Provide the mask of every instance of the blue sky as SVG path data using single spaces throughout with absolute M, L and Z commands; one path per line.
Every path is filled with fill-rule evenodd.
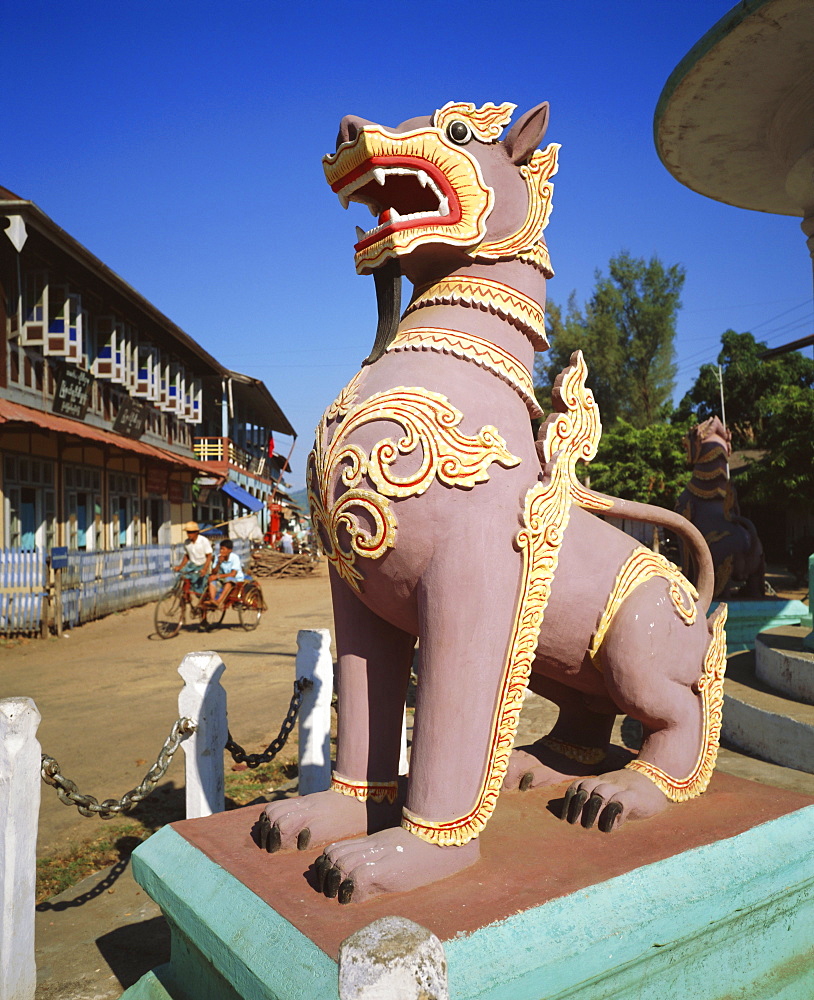
M 547 140 L 562 143 L 552 218 L 546 233 L 556 274 L 548 286 L 549 298 L 564 305 L 572 289 L 582 303 L 594 288 L 594 272 L 621 250 L 685 266 L 687 274 L 677 336 L 678 396 L 691 384 L 701 363 L 715 359 L 724 329 L 749 330 L 776 346 L 812 331 L 811 267 L 798 219 L 744 211 L 706 199 L 679 185 L 660 163 L 652 139 L 653 111 L 667 77 L 687 51 L 733 5 L 727 0 L 569 0 L 491 3 L 279 3 L 268 0 L 67 2 L 27 0 L 4 18 L 0 81 L 4 98 L 4 139 L 0 148 L 0 184 L 34 202 L 227 366 L 264 380 L 299 433 L 291 480 L 299 488 L 316 420 L 369 351 L 376 325 L 373 279 L 356 276 L 353 265 L 354 226 L 369 216 L 360 205 L 344 212 L 324 181 L 320 157 L 333 148 L 338 122 L 348 112 L 389 125 L 436 109 L 448 101 L 514 101 L 521 112 L 545 99 L 552 105 Z

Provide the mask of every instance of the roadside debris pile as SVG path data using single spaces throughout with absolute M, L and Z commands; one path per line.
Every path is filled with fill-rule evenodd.
M 255 578 L 305 576 L 312 572 L 316 564 L 310 553 L 286 554 L 267 548 L 253 550 L 251 559 L 250 572 Z

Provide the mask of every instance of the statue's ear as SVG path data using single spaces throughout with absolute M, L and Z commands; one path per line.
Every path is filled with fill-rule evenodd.
M 544 136 L 548 125 L 549 111 L 549 102 L 544 102 L 525 113 L 512 127 L 503 141 L 504 146 L 511 160 L 517 165 L 526 163 L 540 144 Z

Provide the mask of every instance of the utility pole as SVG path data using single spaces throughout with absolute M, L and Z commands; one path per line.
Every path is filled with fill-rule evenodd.
M 717 376 L 719 383 L 722 422 L 724 426 L 726 430 L 726 424 L 725 405 L 723 385 L 722 367 L 718 363 L 717 372 Z M 730 478 L 729 462 L 727 460 L 726 467 L 726 479 Z

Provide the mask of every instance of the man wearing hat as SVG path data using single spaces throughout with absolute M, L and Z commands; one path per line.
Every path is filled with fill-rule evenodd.
M 213 548 L 208 538 L 200 533 L 199 525 L 193 521 L 189 521 L 183 527 L 188 537 L 184 543 L 185 554 L 180 564 L 174 568 L 174 572 L 182 572 L 187 566 L 186 573 L 190 579 L 193 590 L 200 596 L 203 592 L 207 582 L 213 556 Z

